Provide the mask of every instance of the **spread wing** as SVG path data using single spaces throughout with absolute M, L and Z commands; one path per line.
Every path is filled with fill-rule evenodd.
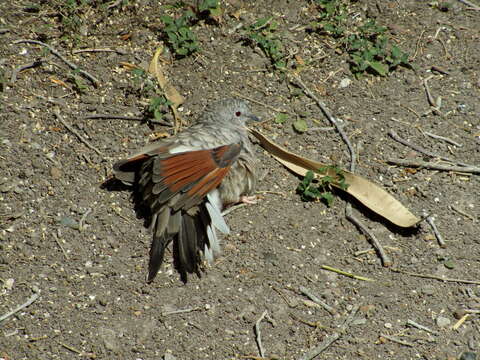
M 163 261 L 165 248 L 173 239 L 175 264 L 184 280 L 186 280 L 186 274 L 194 272 L 198 274 L 201 261 L 200 251 L 204 253 L 207 260 L 213 260 L 214 254 L 219 252 L 219 245 L 215 229 L 228 233 L 229 229 L 221 214 L 222 204 L 217 188 L 238 158 L 242 148 L 241 142 L 205 150 L 196 150 L 174 153 L 170 146 L 151 147 L 148 151 L 133 156 L 114 165 L 115 176 L 122 181 L 136 184 L 136 198 L 149 210 L 150 226 L 154 232 L 150 255 L 149 273 L 146 281 L 153 280 Z

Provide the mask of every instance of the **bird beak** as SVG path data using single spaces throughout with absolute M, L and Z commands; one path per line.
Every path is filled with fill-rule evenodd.
M 254 115 L 249 115 L 248 118 L 250 120 L 249 122 L 251 121 L 254 122 L 252 121 L 256 122 L 260 122 L 261 120 L 260 118 Z

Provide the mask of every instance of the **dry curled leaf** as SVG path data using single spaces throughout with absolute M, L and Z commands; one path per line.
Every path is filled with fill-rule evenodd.
M 150 63 L 148 71 L 151 74 L 156 77 L 160 87 L 164 92 L 166 97 L 172 104 L 170 105 L 175 118 L 176 126 L 176 130 L 180 127 L 182 122 L 177 110 L 180 105 L 184 102 L 183 96 L 178 92 L 174 86 L 170 84 L 163 73 L 161 66 L 159 64 L 159 57 L 163 50 L 161 45 L 156 51 Z
M 343 170 L 344 179 L 349 188 L 343 190 L 339 183 L 332 182 L 332 185 L 350 194 L 371 210 L 398 226 L 403 227 L 410 227 L 415 225 L 421 220 L 414 215 L 397 200 L 383 189 L 375 184 L 362 177 Z M 310 170 L 316 172 L 317 179 L 328 175 L 335 179 L 337 176 L 333 169 L 328 169 L 328 165 L 297 155 L 288 151 L 271 141 L 259 132 L 250 128 L 250 131 L 260 142 L 263 147 L 276 159 L 286 167 L 296 174 L 303 176 Z M 321 168 L 327 168 L 326 173 L 320 175 L 317 171 Z

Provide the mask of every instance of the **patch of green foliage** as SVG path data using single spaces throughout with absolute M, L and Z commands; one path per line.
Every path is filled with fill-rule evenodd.
M 165 7 L 177 10 L 185 9 L 180 16 L 176 16 L 164 15 L 159 17 L 164 25 L 162 32 L 164 39 L 172 51 L 179 57 L 184 57 L 199 51 L 200 47 L 196 36 L 193 30 L 194 25 L 198 23 L 202 19 L 215 19 L 217 22 L 222 13 L 219 0 L 204 0 L 197 2 L 197 7 L 187 7 L 184 2 L 179 2 L 174 5 Z
M 278 23 L 271 18 L 263 18 L 258 20 L 252 25 L 245 29 L 245 36 L 251 41 L 257 44 L 270 61 L 275 70 L 282 70 L 286 68 L 286 64 L 284 51 L 282 43 L 280 39 L 277 35 Z
M 309 30 L 330 36 L 339 41 L 339 45 L 346 50 L 349 56 L 350 68 L 355 77 L 359 78 L 364 74 L 368 72 L 380 76 L 385 76 L 392 72 L 396 67 L 401 66 L 411 67 L 408 60 L 408 54 L 395 45 L 392 45 L 389 38 L 385 27 L 378 25 L 374 19 L 367 19 L 362 26 L 355 23 L 349 23 L 348 10 L 344 0 L 316 0 L 315 2 L 319 11 L 315 21 L 310 24 Z
M 395 45 L 390 45 L 389 40 L 386 34 L 386 28 L 376 24 L 375 20 L 370 19 L 363 25 L 357 28 L 357 32 L 348 36 L 345 40 L 346 47 L 350 57 L 350 64 L 352 73 L 358 78 L 365 72 L 370 72 L 377 75 L 385 76 L 399 65 L 410 66 L 408 59 L 408 55 Z
M 316 0 L 315 2 L 320 12 L 318 16 L 314 21 L 310 23 L 310 29 L 314 31 L 332 36 L 337 38 L 343 35 L 345 31 L 347 16 L 346 6 L 341 1 L 335 0 Z
M 160 95 L 162 96 L 156 96 L 151 99 L 146 111 L 147 115 L 151 115 L 154 119 L 159 121 L 163 119 L 163 115 L 165 114 L 165 110 L 168 106 L 172 104 L 164 95 Z
M 348 184 L 346 184 L 344 174 L 341 168 L 331 165 L 333 166 L 328 166 L 318 169 L 318 173 L 324 174 L 329 170 L 334 170 L 335 176 L 326 175 L 320 178 L 318 182 L 314 182 L 315 175 L 313 171 L 308 171 L 303 179 L 297 187 L 297 192 L 300 196 L 302 201 L 310 201 L 323 200 L 329 208 L 333 204 L 334 198 L 333 194 L 331 190 L 332 183 L 344 190 L 348 189 Z
M 182 57 L 187 56 L 200 50 L 199 47 L 196 36 L 191 29 L 192 24 L 194 19 L 196 19 L 195 15 L 192 11 L 188 10 L 181 16 L 177 18 L 167 15 L 160 16 L 160 20 L 165 24 L 163 31 L 167 43 L 177 56 Z
M 158 121 L 162 120 L 164 115 L 168 111 L 168 107 L 172 104 L 160 91 L 158 84 L 147 72 L 142 69 L 137 68 L 132 70 L 133 78 L 134 82 L 138 88 L 140 95 L 145 98 L 150 98 L 149 102 L 144 111 L 144 115 L 148 118 L 152 118 Z
M 218 0 L 204 0 L 199 3 L 197 10 L 198 15 L 199 14 L 203 14 L 208 13 L 206 14 L 210 17 L 216 18 L 220 16 L 221 16 L 221 10 L 220 5 Z

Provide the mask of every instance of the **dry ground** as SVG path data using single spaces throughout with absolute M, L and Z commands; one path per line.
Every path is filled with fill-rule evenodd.
M 383 266 L 373 250 L 365 237 L 343 215 L 347 198 L 338 198 L 330 209 L 321 203 L 303 203 L 294 191 L 299 181 L 258 147 L 262 175 L 258 190 L 275 192 L 262 194 L 258 204 L 233 211 L 227 219 L 233 231 L 223 242 L 224 254 L 200 279 L 194 277 L 186 284 L 181 283 L 169 260 L 153 284 L 144 283 L 150 236 L 134 213 L 128 191 L 107 191 L 99 186 L 110 175 L 112 163 L 147 142 L 151 129 L 143 123 L 120 120 L 84 120 L 91 113 L 140 116 L 146 100 L 131 74 L 119 62 L 147 65 L 159 43 L 160 15 L 164 9 L 158 1 L 130 0 L 111 8 L 100 2 L 85 3 L 72 13 L 80 18 L 78 25 L 66 25 L 65 3 L 0 1 L 0 65 L 3 75 L 0 96 L 0 316 L 39 294 L 31 305 L 0 323 L 0 357 L 6 359 L 160 359 L 236 359 L 259 356 L 253 327 L 264 311 L 269 315 L 259 324 L 266 358 L 297 359 L 333 334 L 356 306 L 361 307 L 338 340 L 317 357 L 323 359 L 457 359 L 474 359 L 480 352 L 480 236 L 480 180 L 476 174 L 421 169 L 416 171 L 386 164 L 392 158 L 421 159 L 425 157 L 391 139 L 386 133 L 392 129 L 404 138 L 437 153 L 473 165 L 480 165 L 480 13 L 455 0 L 443 11 L 425 1 L 360 1 L 349 3 L 350 17 L 363 21 L 367 16 L 388 27 L 393 40 L 409 53 L 414 69 L 399 68 L 386 78 L 369 76 L 357 81 L 349 71 L 346 54 L 335 51 L 330 38 L 304 31 L 313 16 L 310 1 L 224 1 L 221 24 L 201 21 L 194 27 L 202 52 L 164 64 L 168 77 L 186 99 L 181 116 L 191 122 L 210 101 L 236 93 L 290 112 L 283 126 L 272 122 L 277 113 L 269 107 L 253 104 L 255 111 L 267 121 L 260 130 L 293 151 L 326 162 L 348 166 L 349 154 L 339 135 L 332 131 L 293 132 L 291 124 L 298 115 L 306 119 L 310 127 L 329 126 L 317 106 L 279 72 L 268 69 L 269 62 L 259 49 L 240 41 L 239 29 L 261 17 L 274 15 L 291 64 L 301 59 L 307 63 L 299 74 L 335 115 L 345 121 L 345 129 L 359 155 L 358 173 L 383 186 L 416 214 L 434 213 L 438 229 L 448 244 L 441 249 L 427 223 L 412 231 L 400 231 L 354 203 L 354 212 L 382 242 L 398 270 L 449 278 L 473 280 L 478 283 L 448 282 L 396 273 Z M 98 88 L 71 70 L 42 46 L 13 43 L 21 38 L 47 42 L 68 59 L 99 79 Z M 431 95 L 442 98 L 441 114 L 425 114 L 430 108 L 421 80 L 430 75 Z M 335 316 L 312 304 L 298 289 L 305 286 L 337 311 Z M 320 269 L 325 264 L 376 280 L 368 283 Z M 82 48 L 112 48 L 122 52 L 71 53 Z M 460 142 L 461 147 L 424 135 L 426 131 Z M 476 310 L 456 329 L 451 329 L 465 309 Z M 15 74 L 14 69 L 43 58 L 43 64 Z M 99 152 L 88 147 L 63 124 L 67 123 Z M 410 319 L 431 329 L 431 333 L 406 325 Z M 380 334 L 399 338 L 404 344 L 388 340 Z M 171 128 L 158 126 L 154 130 L 171 132 Z M 178 309 L 192 309 L 183 313 L 167 313 Z M 431 71 L 434 65 L 448 73 Z

